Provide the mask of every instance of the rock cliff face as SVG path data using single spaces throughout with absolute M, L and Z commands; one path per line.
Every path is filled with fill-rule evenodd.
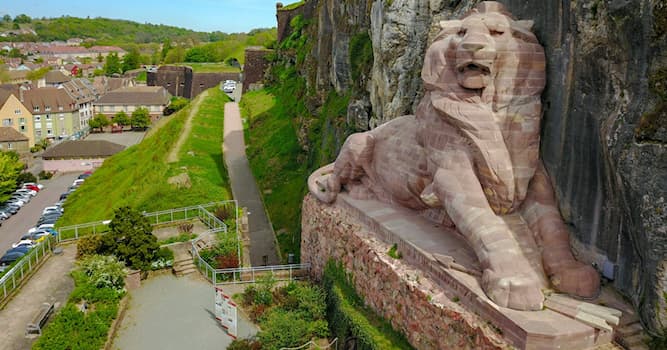
M 663 0 L 542 0 L 501 0 L 518 19 L 531 19 L 535 21 L 534 31 L 545 48 L 548 60 L 548 84 L 543 96 L 544 113 L 541 154 L 555 186 L 563 217 L 571 226 L 575 246 L 581 258 L 597 265 L 619 291 L 630 299 L 640 312 L 645 325 L 655 332 L 667 325 L 666 302 L 663 294 L 667 288 L 667 3 Z M 348 122 L 358 128 L 373 127 L 398 116 L 412 113 L 421 96 L 420 72 L 425 48 L 436 32 L 438 21 L 458 17 L 476 5 L 479 1 L 451 0 L 312 0 L 305 3 L 313 12 L 312 49 L 307 61 L 310 86 L 321 92 L 332 88 L 340 92 L 351 91 L 353 108 L 348 108 Z M 355 56 L 350 50 L 350 41 L 360 33 L 367 33 L 372 42 L 373 64 L 361 69 L 362 74 L 352 80 Z

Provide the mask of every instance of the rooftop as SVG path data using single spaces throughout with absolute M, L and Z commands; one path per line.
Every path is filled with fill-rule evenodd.
M 25 141 L 29 141 L 28 137 L 19 132 L 13 128 L 11 127 L 0 127 L 0 142 L 8 142 Z
M 22 101 L 26 108 L 34 114 L 44 114 L 48 112 L 56 113 L 59 112 L 71 112 L 77 109 L 75 101 L 65 90 L 52 87 L 48 87 L 46 88 L 42 88 L 27 90 L 23 92 L 23 99 Z
M 57 159 L 80 158 L 105 158 L 113 155 L 125 149 L 126 147 L 112 142 L 100 140 L 90 140 L 92 141 L 81 140 L 77 141 L 65 141 L 46 150 L 42 155 L 42 159 Z
M 97 105 L 167 105 L 169 102 L 171 97 L 167 90 L 160 86 L 137 86 L 135 87 L 130 87 L 122 88 L 109 92 L 93 104 Z

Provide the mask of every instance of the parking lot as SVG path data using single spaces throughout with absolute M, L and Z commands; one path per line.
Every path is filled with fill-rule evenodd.
M 45 185 L 44 188 L 28 203 L 15 214 L 8 219 L 2 222 L 0 229 L 0 255 L 4 254 L 6 250 L 10 249 L 12 244 L 17 242 L 21 236 L 27 233 L 30 228 L 34 227 L 36 223 L 41 215 L 44 208 L 52 205 L 58 201 L 61 193 L 65 192 L 80 173 L 68 173 L 64 174 L 56 174 L 51 180 L 43 180 L 38 183 Z

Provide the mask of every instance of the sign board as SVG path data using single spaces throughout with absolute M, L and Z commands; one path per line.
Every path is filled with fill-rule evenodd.
M 220 321 L 222 326 L 226 329 L 227 333 L 233 338 L 236 339 L 237 335 L 237 306 L 232 300 L 230 296 L 226 295 L 221 288 L 216 287 L 215 300 L 215 311 L 216 319 Z

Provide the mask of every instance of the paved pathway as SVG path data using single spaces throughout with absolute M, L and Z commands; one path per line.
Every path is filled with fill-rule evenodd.
M 49 258 L 45 262 L 21 289 L 19 293 L 0 311 L 0 324 L 2 328 L 0 335 L 0 350 L 6 350 L 29 349 L 33 340 L 25 338 L 24 333 L 27 324 L 44 302 L 59 303 L 59 308 L 64 305 L 74 287 L 74 283 L 69 274 L 74 265 L 76 250 L 76 244 L 64 245 L 63 255 L 53 255 Z
M 275 234 L 266 214 L 264 206 L 254 177 L 251 171 L 246 157 L 243 130 L 238 103 L 226 103 L 225 107 L 223 152 L 229 175 L 234 198 L 238 201 L 240 206 L 248 208 L 250 239 L 250 259 L 253 266 L 280 264 L 275 244 Z
M 140 288 L 130 293 L 131 297 L 128 309 L 113 344 L 112 349 L 146 349 L 179 350 L 184 349 L 211 350 L 225 349 L 232 341 L 215 317 L 214 310 L 214 288 L 198 274 L 177 278 L 170 274 L 164 274 L 143 281 Z M 246 338 L 254 335 L 257 331 L 255 326 L 239 312 L 239 338 Z M 243 291 L 241 286 L 231 286 L 223 288 L 228 295 Z
M 178 155 L 182 146 L 185 142 L 190 134 L 192 127 L 192 121 L 193 117 L 197 115 L 200 106 L 202 101 L 208 96 L 208 89 L 199 95 L 195 100 L 193 105 L 186 119 L 185 124 L 177 142 L 173 147 L 170 152 L 167 159 L 167 163 L 173 163 L 178 161 Z

